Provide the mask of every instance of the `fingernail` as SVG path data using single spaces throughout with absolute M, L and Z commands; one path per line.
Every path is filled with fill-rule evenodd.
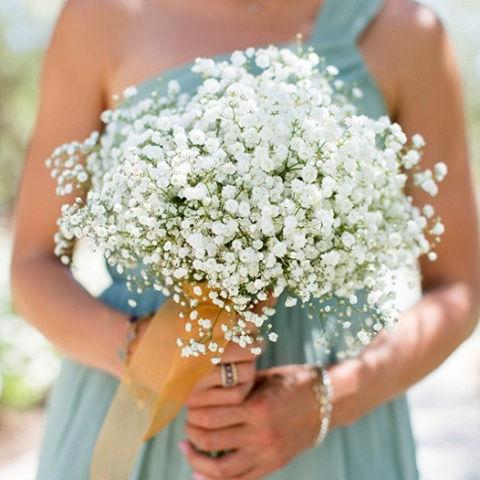
M 186 454 L 188 448 L 187 443 L 185 440 L 183 440 L 179 442 L 178 445 L 179 448 L 183 454 Z
M 194 473 L 193 476 L 194 480 L 205 480 L 205 477 L 202 475 L 198 473 Z

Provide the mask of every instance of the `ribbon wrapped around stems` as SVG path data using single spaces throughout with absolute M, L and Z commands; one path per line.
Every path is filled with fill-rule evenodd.
M 152 318 L 130 359 L 105 419 L 94 449 L 91 467 L 91 480 L 128 480 L 138 452 L 144 442 L 154 436 L 174 418 L 197 382 L 212 370 L 211 355 L 207 354 L 196 357 L 181 357 L 181 348 L 177 345 L 176 340 L 185 336 L 185 323 L 189 316 L 190 308 L 168 300 L 160 308 Z M 216 342 L 220 348 L 226 348 L 228 342 L 225 337 L 220 325 L 235 322 L 236 314 L 214 305 L 208 297 L 209 289 L 200 283 L 202 294 L 195 295 L 194 286 L 189 284 L 184 287 L 185 298 L 198 300 L 196 309 L 199 318 L 211 320 L 212 326 L 210 340 Z M 194 338 L 197 329 L 194 325 L 191 333 Z

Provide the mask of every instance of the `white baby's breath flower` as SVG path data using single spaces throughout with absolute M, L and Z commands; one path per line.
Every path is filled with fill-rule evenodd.
M 125 98 L 129 98 L 137 95 L 138 92 L 136 87 L 134 86 L 128 86 L 123 92 L 124 99 Z
M 298 301 L 298 299 L 294 297 L 288 297 L 285 301 L 285 306 L 288 307 L 292 307 L 296 305 Z
M 425 217 L 430 218 L 434 215 L 434 209 L 431 205 L 427 204 L 423 206 L 423 215 L 424 213 Z
M 326 69 L 327 73 L 332 76 L 335 76 L 339 74 L 339 71 L 337 67 L 333 65 L 328 65 Z
M 270 332 L 268 335 L 269 340 L 273 342 L 276 342 L 278 339 L 278 334 L 274 332 Z
M 190 136 L 190 139 L 194 145 L 202 145 L 205 143 L 206 137 L 205 133 L 202 130 L 198 129 L 193 129 L 190 133 L 189 138 Z
M 434 227 L 430 230 L 430 233 L 433 235 L 441 235 L 443 234 L 445 230 L 444 226 L 441 222 L 437 222 Z
M 412 141 L 413 145 L 417 148 L 421 148 L 425 146 L 425 141 L 422 135 L 418 134 L 414 134 L 412 138 Z
M 355 98 L 363 98 L 363 93 L 361 89 L 357 87 L 355 87 L 352 89 L 352 93 Z
M 232 52 L 231 59 L 233 66 L 238 67 L 244 65 L 244 64 L 246 61 L 246 57 L 243 52 L 239 51 Z
M 355 241 L 355 237 L 352 233 L 348 232 L 343 232 L 341 238 L 344 245 L 348 248 L 352 247 L 354 245 Z
M 183 190 L 182 195 L 188 200 L 204 200 L 208 195 L 208 190 L 206 186 L 202 183 L 200 183 L 192 187 L 187 187 Z
M 434 173 L 435 179 L 437 182 L 441 182 L 445 177 L 447 174 L 447 167 L 445 163 L 441 162 L 435 164 L 434 169 Z
M 174 80 L 170 80 L 167 85 L 168 94 L 175 95 L 179 93 L 181 89 L 179 84 L 178 81 Z
M 331 251 L 326 253 L 322 255 L 322 259 L 325 265 L 327 265 L 334 266 L 338 264 L 340 260 L 340 253 L 337 251 L 333 250 Z
M 313 164 L 309 164 L 305 166 L 304 166 L 301 171 L 301 175 L 303 180 L 308 183 L 312 183 L 316 180 L 318 173 L 318 171 Z
M 225 339 L 250 349 L 255 339 L 245 333 L 254 325 L 259 328 L 276 312 L 273 307 L 258 308 L 258 302 L 266 302 L 271 292 L 277 298 L 287 291 L 285 306 L 310 305 L 305 316 L 310 319 L 325 314 L 325 323 L 336 322 L 345 334 L 345 351 L 338 350 L 339 359 L 354 345 L 366 343 L 391 317 L 386 308 L 391 294 L 383 279 L 387 270 L 408 264 L 423 254 L 434 260 L 433 247 L 444 230 L 431 205 L 415 207 L 403 191 L 411 174 L 415 186 L 434 196 L 448 169 L 441 162 L 431 170 L 420 170 L 422 137 L 414 135 L 411 147 L 401 127 L 386 116 L 376 119 L 356 114 L 352 99 L 361 97 L 359 89 L 350 89 L 335 66 L 324 67 L 317 54 L 308 49 L 301 55 L 287 49 L 269 48 L 232 53 L 230 60 L 197 59 L 191 71 L 199 77 L 198 89 L 183 93 L 179 81 L 171 80 L 143 99 L 134 88 L 124 91 L 129 101 L 101 115 L 105 125 L 102 135 L 94 133 L 84 143 L 74 142 L 56 148 L 48 162 L 60 196 L 75 193 L 76 202 L 62 206 L 54 252 L 65 264 L 69 264 L 75 239 L 87 237 L 139 297 L 151 286 L 181 304 L 186 338 L 177 341 L 182 356 L 221 355 L 224 350 L 208 338 L 215 319 L 200 316 L 197 303 L 210 302 L 236 319 L 219 326 Z M 358 334 L 348 331 L 358 310 L 369 314 Z M 181 295 L 187 281 L 193 283 L 195 300 Z M 338 306 L 317 303 L 338 296 Z M 268 340 L 277 341 L 277 333 L 268 332 Z M 83 196 L 76 192 L 88 188 Z
M 255 61 L 256 65 L 261 68 L 264 69 L 268 68 L 270 64 L 270 60 L 268 55 L 264 53 L 257 55 Z
M 438 187 L 433 179 L 426 179 L 425 181 L 420 184 L 421 188 L 430 195 L 432 196 L 436 196 L 438 192 Z
M 173 272 L 173 276 L 178 279 L 183 278 L 188 275 L 188 270 L 185 268 L 178 268 Z
M 204 82 L 202 87 L 205 91 L 208 94 L 212 94 L 212 95 L 218 92 L 221 88 L 220 84 L 217 79 L 211 78 L 207 78 Z

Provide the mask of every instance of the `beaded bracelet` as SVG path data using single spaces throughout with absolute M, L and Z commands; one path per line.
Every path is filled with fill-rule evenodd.
M 332 402 L 333 390 L 330 378 L 327 370 L 322 367 L 314 365 L 313 368 L 316 373 L 317 380 L 313 386 L 313 390 L 319 405 L 319 424 L 314 436 L 314 441 L 312 446 L 317 447 L 323 443 L 329 431 L 331 416 L 333 407 L 332 406 Z
M 128 327 L 122 344 L 117 352 L 118 357 L 126 364 L 128 363 L 130 354 L 131 347 L 134 342 L 138 337 L 139 331 L 140 326 L 142 322 L 151 318 L 154 314 L 148 314 L 142 316 L 134 315 L 130 315 L 127 320 Z

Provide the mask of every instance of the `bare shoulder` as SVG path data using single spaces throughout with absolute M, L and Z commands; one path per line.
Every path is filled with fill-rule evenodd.
M 143 6 L 145 2 L 144 0 L 67 0 L 62 9 L 62 15 L 67 19 L 71 19 L 75 18 L 79 21 L 83 21 L 96 23 L 104 21 L 107 19 L 118 20 L 123 19 L 125 20 L 139 12 Z
M 378 16 L 372 25 L 369 46 L 375 54 L 373 65 L 379 78 L 383 78 L 391 113 L 395 116 L 401 108 L 406 96 L 406 91 L 422 92 L 421 85 L 429 88 L 441 78 L 447 81 L 457 75 L 452 51 L 446 30 L 440 19 L 433 9 L 414 0 L 385 0 Z
M 405 57 L 425 54 L 437 50 L 445 40 L 447 34 L 443 25 L 440 19 L 433 9 L 427 6 L 413 0 L 385 0 L 385 4 L 379 16 L 378 23 L 379 27 L 389 32 L 385 37 L 390 48 L 395 49 L 401 49 Z M 408 55 L 404 54 L 408 51 Z
M 401 26 L 419 31 L 430 31 L 438 27 L 441 23 L 436 13 L 428 6 L 414 0 L 384 0 L 384 7 L 382 12 L 386 19 L 393 22 L 398 26 Z
M 119 44 L 122 34 L 141 9 L 143 4 L 143 0 L 66 0 L 58 19 L 52 42 L 60 48 L 72 48 L 76 55 L 90 57 L 90 61 L 94 62 L 95 58 L 104 59 L 114 54 L 115 46 Z
M 51 131 L 44 133 L 48 125 L 55 125 L 56 131 L 61 131 L 51 117 L 62 118 L 62 126 L 66 127 L 70 107 L 75 110 L 75 115 L 69 120 L 72 124 L 62 130 L 64 132 L 58 142 L 84 135 L 97 127 L 99 114 L 105 107 L 105 89 L 109 74 L 120 51 L 123 37 L 139 7 L 134 0 L 66 0 L 57 21 L 44 59 L 40 85 L 39 118 L 43 120 L 37 125 L 41 126 L 39 136 L 43 139 L 56 139 Z M 43 121 L 47 116 L 49 121 Z M 78 129 L 81 124 L 83 129 Z

